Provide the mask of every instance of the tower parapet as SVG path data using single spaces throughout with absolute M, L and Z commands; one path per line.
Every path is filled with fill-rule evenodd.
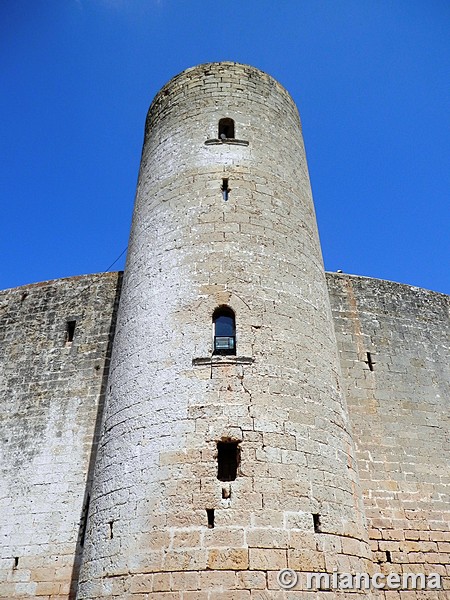
M 243 598 L 258 590 L 280 590 L 275 576 L 280 569 L 290 568 L 300 572 L 369 571 L 369 554 L 363 508 L 346 405 L 341 392 L 339 364 L 298 112 L 287 91 L 271 77 L 250 66 L 233 63 L 212 63 L 188 69 L 170 81 L 157 95 L 149 111 L 109 381 L 102 440 L 98 452 L 78 597 L 85 600 L 103 597 L 133 598 L 134 594 L 180 592 L 179 598 L 207 598 L 209 592 L 240 590 Z

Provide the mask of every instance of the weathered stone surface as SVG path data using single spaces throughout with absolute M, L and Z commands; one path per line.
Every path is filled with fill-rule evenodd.
M 387 572 L 436 572 L 444 575 L 450 559 L 440 541 L 450 539 L 449 457 L 450 341 L 450 297 L 407 285 L 361 277 L 328 273 L 327 277 L 341 362 L 356 448 L 360 475 L 364 490 L 364 499 L 374 557 Z M 430 592 L 417 598 L 446 598 L 447 591 Z M 408 597 L 415 598 L 415 592 L 408 592 Z M 346 551 L 352 553 L 351 545 Z
M 106 382 L 121 276 L 115 272 L 40 283 L 0 292 L 0 396 L 1 400 L 0 455 L 1 480 L 0 489 L 0 598 L 42 597 L 67 598 L 72 584 L 76 580 L 87 498 L 92 474 L 90 468 L 96 448 L 100 413 Z M 76 321 L 72 343 L 67 340 L 67 321 Z
M 307 599 L 370 598 L 388 600 L 445 600 L 450 590 L 449 438 L 449 297 L 387 281 L 324 273 L 297 109 L 286 91 L 271 77 L 251 67 L 232 63 L 214 63 L 189 69 L 173 79 L 158 94 L 149 110 L 124 285 L 120 293 L 121 275 L 109 273 L 43 283 L 0 293 L 0 390 L 1 396 L 0 469 L 0 598 L 60 600 L 114 598 L 122 600 Z M 443 590 L 304 590 L 309 572 L 350 573 L 439 573 L 443 578 Z M 212 313 L 223 303 L 234 309 L 237 327 L 237 356 L 213 356 Z M 235 481 L 218 480 L 218 442 L 231 441 L 238 445 L 239 463 Z M 298 586 L 282 592 L 277 570 L 287 567 L 298 571 Z M 235 120 L 235 140 L 219 140 L 218 121 L 226 116 Z M 81 575 L 79 569 L 88 496 L 90 501 Z M 66 322 L 77 320 L 73 342 L 67 342 Z M 118 329 L 112 345 L 119 293 Z M 227 179 L 228 199 L 221 192 Z M 107 383 L 111 345 L 113 354 Z
M 140 175 L 111 366 L 104 432 L 97 462 L 78 598 L 93 599 L 86 585 L 91 581 L 119 574 L 131 564 L 133 573 L 190 570 L 271 570 L 287 565 L 291 530 L 319 537 L 311 515 L 320 514 L 323 532 L 355 540 L 357 558 L 368 555 L 368 543 L 348 414 L 339 384 L 339 363 L 297 108 L 286 91 L 271 77 L 249 66 L 217 62 L 187 70 L 167 84 L 155 98 L 148 115 Z M 212 359 L 212 312 L 224 303 L 236 313 L 238 355 Z M 217 442 L 230 439 L 239 444 L 240 460 L 237 479 L 225 484 L 217 479 Z M 235 137 L 249 145 L 204 142 L 218 137 L 218 121 L 225 117 L 235 120 Z M 307 569 L 312 561 L 296 559 L 296 567 Z M 114 540 L 108 540 L 108 523 L 114 521 Z M 221 195 L 224 178 L 229 188 L 228 201 Z M 148 523 L 157 515 L 165 516 L 160 525 Z M 156 545 L 162 554 L 149 557 Z

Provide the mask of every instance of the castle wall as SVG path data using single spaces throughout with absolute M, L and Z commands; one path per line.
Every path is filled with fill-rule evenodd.
M 418 288 L 368 278 L 328 273 L 327 277 L 341 362 L 357 455 L 374 558 L 382 572 L 436 572 L 447 578 L 443 586 L 449 591 L 450 537 L 450 450 L 449 427 L 450 391 L 450 297 Z M 447 590 L 417 597 L 448 598 Z M 415 598 L 414 592 L 409 592 L 408 598 Z
M 439 572 L 446 591 L 361 592 L 365 598 L 444 600 L 449 594 L 449 360 L 450 298 L 422 289 L 361 277 L 324 273 L 298 113 L 288 93 L 271 77 L 247 65 L 215 63 L 188 69 L 168 83 L 156 97 L 149 111 L 123 290 L 119 273 L 106 273 L 30 285 L 0 293 L 0 598 L 53 600 L 115 598 L 122 600 L 237 600 L 354 598 L 356 590 L 303 591 L 307 572 Z M 213 313 L 225 304 L 236 316 L 236 355 L 214 354 Z M 301 574 L 297 589 L 281 592 L 276 574 L 287 567 Z M 236 473 L 224 477 L 219 454 L 222 447 L 233 448 Z M 221 118 L 234 119 L 235 133 L 220 140 L 218 123 Z
M 0 598 L 68 598 L 70 586 L 75 592 L 83 522 L 83 512 L 90 486 L 88 475 L 98 413 L 97 406 L 102 394 L 121 274 L 115 273 L 53 281 L 5 291 L 0 294 L 1 408 L 1 466 L 0 529 L 1 541 Z M 327 279 L 353 431 L 376 570 L 384 572 L 439 572 L 446 591 L 431 591 L 418 598 L 446 599 L 448 592 L 448 569 L 450 548 L 448 481 L 449 447 L 448 432 L 449 370 L 448 355 L 450 297 L 413 287 L 366 278 L 327 273 Z M 243 586 L 245 581 L 262 586 L 261 570 L 244 575 L 226 570 L 216 580 L 218 588 L 225 585 Z M 195 580 L 196 586 L 210 585 L 213 573 L 201 575 L 186 571 L 187 578 L 174 576 L 167 586 Z M 73 344 L 66 344 L 66 320 L 77 320 Z M 164 579 L 151 573 L 152 586 L 164 586 Z M 191 458 L 174 454 L 173 459 L 179 467 Z M 297 532 L 302 544 L 311 537 L 306 530 Z M 278 532 L 274 527 L 266 539 L 273 544 Z M 149 587 L 142 575 L 136 587 Z M 401 596 L 392 590 L 385 598 Z M 410 590 L 407 598 L 417 596 Z M 202 533 L 212 539 L 212 532 Z M 204 411 L 200 418 L 207 423 Z
M 113 331 L 116 301 L 121 276 L 118 272 L 50 281 L 0 292 L 0 549 L 0 597 L 9 600 L 23 598 L 68 598 L 72 582 L 76 581 L 83 531 L 83 521 L 89 487 L 88 482 L 98 411 L 102 398 Z M 67 321 L 76 321 L 72 342 L 67 342 Z

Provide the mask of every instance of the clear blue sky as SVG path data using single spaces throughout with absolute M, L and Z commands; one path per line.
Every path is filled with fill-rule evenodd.
M 175 74 L 200 62 L 227 60 L 252 64 L 277 78 L 292 94 L 301 114 L 326 269 L 404 282 L 450 294 L 449 246 L 450 196 L 450 4 L 449 0 L 93 0 L 0 0 L 0 37 L 1 109 L 0 140 L 1 255 L 0 288 L 106 270 L 127 245 L 147 107 L 158 89 Z M 112 270 L 124 268 L 122 258 Z

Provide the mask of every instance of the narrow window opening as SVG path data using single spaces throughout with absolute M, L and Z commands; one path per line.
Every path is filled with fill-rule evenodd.
M 388 563 L 392 563 L 392 561 L 391 552 L 387 550 L 386 553 L 386 560 Z
M 19 562 L 19 557 L 14 557 L 13 570 L 14 568 L 14 570 L 18 568 Z
M 228 306 L 222 306 L 215 310 L 213 314 L 214 338 L 214 349 L 213 354 L 218 355 L 236 355 L 236 337 L 235 316 L 233 311 Z
M 113 539 L 114 536 L 113 531 L 113 527 L 114 521 L 109 521 L 109 539 Z
M 218 469 L 217 478 L 221 481 L 233 481 L 237 478 L 237 473 L 240 460 L 240 455 L 239 442 L 228 441 L 217 442 L 218 458 Z
M 313 518 L 314 532 L 317 533 L 322 533 L 321 526 L 320 514 L 312 514 Z
M 224 178 L 223 180 L 222 178 L 222 184 L 221 189 L 224 202 L 225 201 L 227 201 L 229 196 L 230 188 L 229 190 L 228 182 L 229 180 Z
M 229 118 L 223 118 L 219 120 L 218 131 L 218 135 L 219 139 L 223 140 L 230 139 L 235 139 L 235 125 L 233 119 Z
M 367 360 L 365 361 L 368 365 L 370 371 L 374 371 L 374 364 L 371 353 L 369 352 L 366 353 L 367 356 Z
M 231 496 L 231 489 L 228 485 L 228 487 L 223 487 L 222 490 L 222 499 L 229 499 Z
M 66 326 L 66 344 L 67 342 L 69 344 L 73 342 L 75 329 L 76 325 L 76 321 L 67 321 Z
M 80 544 L 82 548 L 84 545 L 87 527 L 87 520 L 90 502 L 90 495 L 88 495 L 86 501 L 85 506 L 83 510 L 81 523 Z
M 208 528 L 214 528 L 214 509 L 206 509 L 207 517 Z

